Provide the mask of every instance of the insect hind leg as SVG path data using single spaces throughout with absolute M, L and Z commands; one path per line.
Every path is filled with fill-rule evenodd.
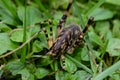
M 52 35 L 53 37 L 52 26 L 52 20 L 48 19 L 49 20 L 46 20 L 42 22 L 35 24 L 38 25 L 39 25 L 41 29 L 42 33 L 43 31 L 47 40 L 48 47 L 49 49 L 52 45 L 53 43 L 53 39 Z M 50 26 L 49 27 L 47 30 L 46 25 L 46 24 Z
M 61 65 L 63 70 L 65 70 L 65 57 L 62 53 L 61 58 Z

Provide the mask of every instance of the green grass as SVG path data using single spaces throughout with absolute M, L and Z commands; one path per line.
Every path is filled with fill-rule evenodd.
M 26 14 L 27 16 L 26 11 L 27 3 L 28 2 L 24 1 L 25 11 L 24 12 L 23 25 L 23 42 L 27 41 L 26 40 L 26 34 L 27 30 L 26 19 Z M 21 58 L 21 62 L 24 63 L 25 61 L 27 50 L 27 46 L 24 46 L 22 51 Z
M 119 35 L 120 29 L 120 13 L 119 15 L 120 9 L 120 1 L 116 0 L 116 2 L 113 0 L 87 0 L 89 1 L 83 0 L 74 0 L 67 20 L 65 26 L 66 26 L 73 23 L 79 25 L 83 29 L 85 26 L 87 22 L 89 17 L 92 16 L 94 17 L 94 24 L 90 27 L 85 35 L 85 40 L 88 46 L 88 49 L 84 44 L 74 50 L 73 54 L 69 55 L 65 52 L 65 68 L 66 66 L 65 70 L 62 70 L 61 65 L 61 59 L 54 60 L 54 59 L 48 56 L 44 56 L 43 52 L 44 48 L 48 48 L 47 40 L 46 39 L 45 35 L 41 30 L 40 26 L 35 23 L 43 23 L 44 26 L 47 30 L 47 34 L 50 35 L 50 25 L 46 22 L 43 21 L 50 19 L 52 20 L 53 34 L 53 35 L 55 39 L 56 31 L 56 27 L 60 18 L 63 15 L 69 1 L 70 0 L 25 0 L 28 1 L 22 0 L 0 0 L 0 80 L 14 80 L 12 79 L 21 80 L 47 80 L 49 77 L 49 80 L 89 80 L 87 79 L 94 80 L 119 80 L 120 78 L 120 33 Z

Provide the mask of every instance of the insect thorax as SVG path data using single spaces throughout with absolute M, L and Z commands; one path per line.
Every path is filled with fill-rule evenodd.
M 83 38 L 79 37 L 84 35 L 83 34 L 82 31 L 78 25 L 71 24 L 73 25 L 69 25 L 66 29 L 65 27 L 59 34 L 56 39 L 56 41 L 55 41 L 50 49 L 49 53 L 48 54 L 52 55 L 52 56 L 57 58 L 57 57 L 66 52 L 68 52 L 73 48 L 74 48 L 79 45 L 82 41 Z

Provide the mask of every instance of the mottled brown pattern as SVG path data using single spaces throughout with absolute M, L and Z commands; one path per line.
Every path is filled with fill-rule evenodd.
M 66 28 L 63 29 L 58 36 L 56 40 L 53 44 L 51 48 L 50 49 L 49 53 L 47 53 L 51 55 L 56 58 L 57 58 L 62 54 L 66 52 L 68 52 L 75 49 L 72 49 L 78 45 L 77 43 L 82 43 L 77 41 L 82 41 L 83 38 L 80 38 L 80 35 L 84 35 L 83 34 L 79 26 L 77 25 L 72 24 L 70 25 Z

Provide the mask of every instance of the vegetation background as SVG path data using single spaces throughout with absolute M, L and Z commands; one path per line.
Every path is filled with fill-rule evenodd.
M 86 24 L 88 19 L 90 16 L 94 16 L 94 24 L 91 26 L 86 34 L 85 39 L 88 45 L 89 49 L 89 50 L 85 47 L 87 46 L 82 45 L 82 47 L 77 48 L 72 55 L 68 55 L 66 54 L 65 64 L 66 70 L 61 70 L 61 60 L 54 60 L 49 57 L 45 56 L 43 56 L 43 52 L 47 47 L 48 49 L 47 41 L 44 33 L 43 32 L 37 33 L 41 30 L 39 25 L 35 24 L 38 23 L 42 23 L 46 29 L 47 30 L 48 38 L 50 38 L 50 32 L 49 28 L 50 26 L 48 22 L 43 22 L 46 20 L 51 19 L 52 21 L 53 33 L 53 37 L 55 40 L 56 30 L 56 24 L 57 26 L 59 20 L 63 14 L 69 2 L 69 0 L 0 0 L 0 80 L 38 80 L 36 79 L 45 80 L 86 80 L 120 80 L 120 12 L 120 0 L 73 0 L 73 2 L 68 18 L 66 22 L 66 26 L 72 23 L 80 25 L 83 29 Z

